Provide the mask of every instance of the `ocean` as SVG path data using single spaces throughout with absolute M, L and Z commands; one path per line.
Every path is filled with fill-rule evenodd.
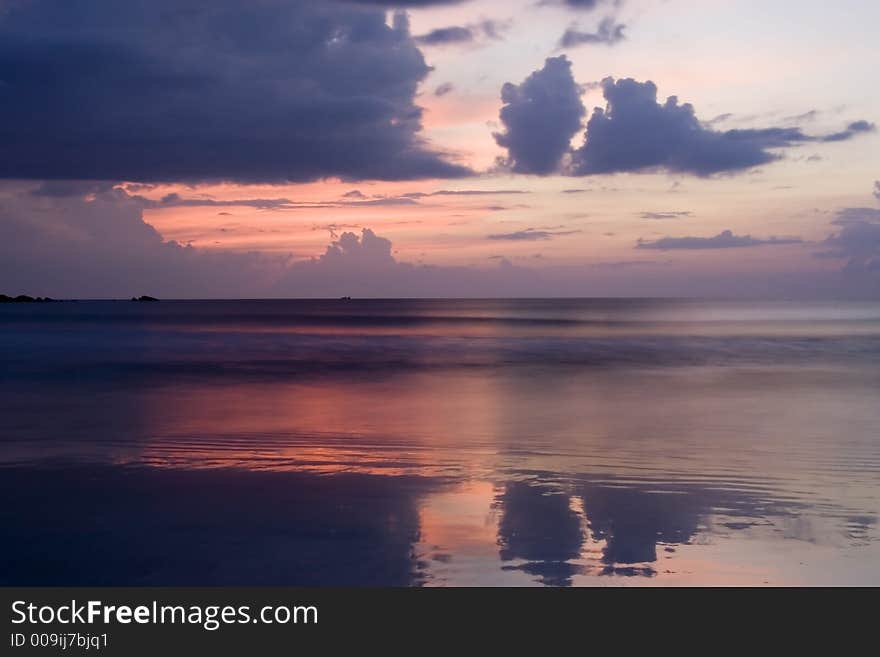
M 496 300 L 352 300 L 312 301 L 87 301 L 0 305 L 0 585 L 369 585 L 390 586 L 799 585 L 880 585 L 880 303 L 845 302 L 586 299 Z

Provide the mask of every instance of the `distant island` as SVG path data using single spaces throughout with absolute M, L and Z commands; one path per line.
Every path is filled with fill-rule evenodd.
M 33 297 L 26 295 L 19 295 L 14 297 L 3 294 L 0 294 L 0 303 L 34 303 L 55 302 L 60 301 L 49 297 Z M 132 297 L 130 301 L 137 302 L 156 302 L 160 300 L 149 295 L 143 295 L 139 297 Z
M 0 303 L 33 303 L 52 302 L 56 300 L 48 297 L 33 297 L 25 295 L 19 295 L 15 297 L 11 297 L 4 294 L 0 294 Z

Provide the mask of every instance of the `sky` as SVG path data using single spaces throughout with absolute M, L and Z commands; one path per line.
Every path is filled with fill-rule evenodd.
M 168 298 L 566 296 L 880 297 L 880 94 L 876 72 L 880 6 L 860 0 L 760 2 L 756 0 L 329 0 L 319 3 L 302 0 L 0 0 L 0 292 L 69 298 L 124 298 L 145 293 Z

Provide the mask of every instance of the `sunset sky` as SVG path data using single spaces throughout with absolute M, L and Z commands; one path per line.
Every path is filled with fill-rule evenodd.
M 878 80 L 880 5 L 862 0 L 760 2 L 756 0 L 474 0 L 449 1 L 305 0 L 0 0 L 0 293 L 85 298 L 154 294 L 166 297 L 747 295 L 863 297 L 880 295 L 880 89 Z

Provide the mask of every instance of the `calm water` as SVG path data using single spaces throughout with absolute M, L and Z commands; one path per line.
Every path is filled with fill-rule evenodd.
M 0 584 L 317 584 L 460 585 L 880 584 L 880 304 L 605 300 L 463 301 L 353 301 L 309 301 L 5 304 L 0 313 Z

